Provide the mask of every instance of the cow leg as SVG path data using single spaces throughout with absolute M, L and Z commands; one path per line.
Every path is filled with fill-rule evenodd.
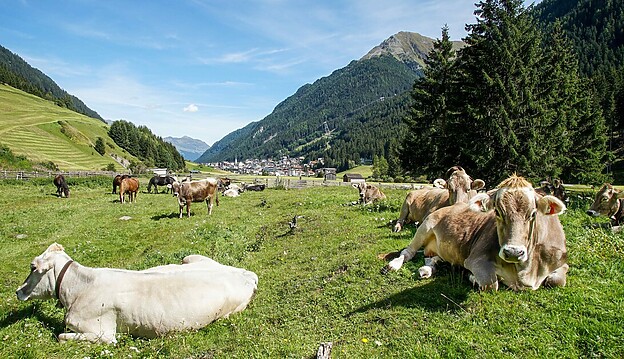
M 213 197 L 211 196 L 207 198 L 206 197 L 206 202 L 208 211 L 208 215 L 211 215 L 213 204 Z
M 443 262 L 443 259 L 438 256 L 433 256 L 435 257 L 425 258 L 425 266 L 420 267 L 419 270 L 419 275 L 421 279 L 430 278 L 436 271 L 436 267 L 438 263 Z
M 187 202 L 186 207 L 187 217 L 190 218 L 190 202 L 191 201 Z
M 75 341 L 88 341 L 93 343 L 97 343 L 116 344 L 117 342 L 115 335 L 115 333 L 111 334 L 82 333 L 61 333 L 58 338 L 59 342 L 62 343 L 72 340 Z
M 402 250 L 399 256 L 388 263 L 386 269 L 395 271 L 401 268 L 404 262 L 410 260 L 414 257 L 416 253 L 423 245 L 431 240 L 435 240 L 435 234 L 430 226 L 423 225 L 418 228 L 412 240 L 408 246 Z
M 544 281 L 544 286 L 550 287 L 554 287 L 558 286 L 562 287 L 566 285 L 566 278 L 569 267 L 566 263 L 564 265 L 558 268 L 554 271 L 548 275 Z
M 179 208 L 179 218 L 181 219 L 183 216 L 183 207 L 185 206 L 180 205 Z
M 464 262 L 464 267 L 472 273 L 469 278 L 469 279 L 473 285 L 477 285 L 481 291 L 490 290 L 498 291 L 498 283 L 495 265 L 491 262 L 484 258 L 474 258 L 470 255 Z

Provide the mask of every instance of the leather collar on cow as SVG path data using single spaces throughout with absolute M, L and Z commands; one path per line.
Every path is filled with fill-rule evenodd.
M 61 284 L 65 274 L 69 267 L 74 261 L 73 260 L 69 260 L 63 267 L 60 272 L 56 280 L 55 289 L 55 296 L 56 298 L 59 302 L 59 306 L 63 308 L 63 306 L 60 300 L 60 290 Z

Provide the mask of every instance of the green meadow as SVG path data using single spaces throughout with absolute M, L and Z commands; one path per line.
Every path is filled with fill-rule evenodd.
M 417 268 L 423 264 L 422 253 L 397 272 L 382 275 L 379 270 L 386 264 L 376 255 L 403 248 L 411 239 L 415 228 L 410 225 L 401 233 L 391 233 L 390 221 L 397 218 L 406 190 L 386 190 L 387 202 L 374 206 L 349 205 L 358 195 L 352 187 L 319 187 L 296 190 L 267 189 L 263 192 L 246 192 L 237 198 L 222 198 L 209 217 L 204 203 L 193 203 L 191 218 L 178 219 L 177 201 L 169 194 L 146 194 L 147 178 L 142 178 L 137 203 L 120 205 L 118 196 L 111 194 L 111 178 L 68 178 L 72 198 L 59 199 L 50 180 L 0 181 L 0 205 L 3 210 L 0 223 L 0 358 L 313 358 L 321 342 L 333 342 L 332 358 L 619 358 L 624 352 L 624 235 L 590 227 L 595 221 L 584 213 L 591 199 L 574 196 L 566 213 L 561 216 L 567 238 L 570 268 L 567 287 L 523 292 L 479 292 L 471 287 L 462 269 L 445 267 L 430 280 L 417 280 Z M 176 333 L 150 340 L 121 334 L 117 346 L 74 342 L 59 344 L 56 337 L 64 331 L 63 312 L 53 301 L 18 301 L 14 292 L 28 275 L 30 261 L 54 242 L 61 243 L 72 258 L 85 266 L 139 269 L 180 261 L 184 256 L 194 253 L 206 255 L 224 264 L 250 269 L 260 276 L 257 294 L 246 310 L 197 331 Z M 287 223 L 297 214 L 299 227 L 291 232 Z
M 17 155 L 23 155 L 33 162 L 43 163 L 52 162 L 61 170 L 100 170 L 110 164 L 114 164 L 119 172 L 124 169 L 109 155 L 112 153 L 130 160 L 134 158 L 114 143 L 108 136 L 108 125 L 101 121 L 77 113 L 58 106 L 51 102 L 0 83 L 0 144 L 8 146 Z M 103 157 L 92 148 L 98 137 L 102 137 L 105 142 L 106 153 Z

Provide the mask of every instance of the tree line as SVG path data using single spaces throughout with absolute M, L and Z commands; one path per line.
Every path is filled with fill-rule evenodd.
M 108 133 L 115 143 L 143 162 L 148 167 L 154 167 L 167 168 L 171 170 L 176 171 L 185 169 L 185 162 L 182 156 L 172 144 L 165 141 L 160 137 L 155 135 L 146 126 L 136 126 L 130 122 L 123 120 L 119 120 L 112 123 Z
M 470 173 L 494 184 L 514 172 L 534 180 L 550 177 L 562 178 L 565 182 L 582 183 L 599 183 L 608 179 L 603 171 L 605 162 L 609 160 L 607 149 L 607 125 L 595 91 L 579 72 L 578 59 L 560 23 L 556 21 L 546 29 L 540 29 L 530 9 L 524 8 L 522 0 L 484 0 L 476 4 L 476 23 L 467 25 L 468 36 L 464 40 L 468 45 L 456 52 L 452 49 L 447 27 L 442 28 L 442 38 L 436 41 L 428 59 L 424 77 L 416 81 L 411 93 L 412 104 L 404 122 L 409 128 L 399 150 L 402 168 L 413 174 L 435 178 L 452 166 L 458 164 L 468 169 Z

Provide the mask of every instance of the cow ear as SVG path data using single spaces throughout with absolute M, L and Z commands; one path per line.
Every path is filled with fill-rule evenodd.
M 563 213 L 566 209 L 565 205 L 562 201 L 555 197 L 551 195 L 547 195 L 537 200 L 537 209 L 541 212 L 546 215 L 559 215 Z
M 55 242 L 56 243 L 51 244 L 47 249 L 46 252 L 64 252 L 64 250 L 63 246 Z
M 447 188 L 447 184 L 445 180 L 440 178 L 437 178 L 433 183 L 433 185 L 434 187 L 443 189 Z
M 472 190 L 479 190 L 485 187 L 485 183 L 484 181 L 480 179 L 477 179 L 472 182 L 471 187 Z
M 479 193 L 472 198 L 470 199 L 469 204 L 470 209 L 477 212 L 485 212 L 489 210 L 488 206 L 491 200 L 490 195 L 489 195 L 485 193 Z

